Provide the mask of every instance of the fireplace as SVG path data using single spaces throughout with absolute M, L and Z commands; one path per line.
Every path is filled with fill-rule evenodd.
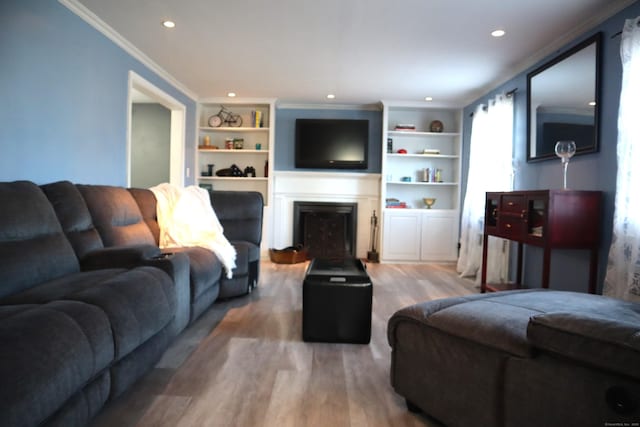
M 307 202 L 294 201 L 293 226 L 293 239 L 294 245 L 301 244 L 306 248 L 310 258 L 326 258 L 350 256 L 355 257 L 356 247 L 357 213 L 357 203 Z

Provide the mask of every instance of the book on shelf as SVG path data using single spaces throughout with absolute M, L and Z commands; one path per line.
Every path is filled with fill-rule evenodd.
M 423 150 L 423 154 L 439 155 L 440 154 L 440 150 L 438 149 L 434 149 L 426 148 Z
M 397 124 L 394 130 L 401 131 L 415 131 L 416 129 L 415 125 L 413 124 Z
M 388 198 L 384 201 L 386 202 L 386 207 L 389 208 L 406 208 L 407 206 L 406 202 L 404 202 L 394 198 Z
M 253 110 L 251 115 L 252 119 L 252 123 L 253 127 L 258 128 L 259 128 L 263 126 L 262 120 L 263 118 L 262 111 L 257 110 Z

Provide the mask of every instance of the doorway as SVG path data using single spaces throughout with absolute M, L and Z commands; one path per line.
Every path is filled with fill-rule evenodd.
M 147 188 L 163 183 L 170 182 L 170 137 L 171 111 L 159 103 L 148 100 L 138 91 L 134 89 L 131 122 L 131 178 L 130 187 Z
M 134 72 L 129 71 L 127 142 L 127 186 L 133 186 L 146 187 L 159 184 L 158 179 L 168 178 L 168 182 L 180 187 L 184 185 L 185 120 L 187 107 Z M 135 118 L 140 118 L 142 110 L 157 110 L 154 116 L 163 117 L 162 110 L 169 111 L 163 116 L 168 118 L 168 127 L 164 126 L 163 136 L 157 133 L 153 136 L 135 127 L 141 122 Z M 168 162 L 146 161 L 139 159 L 150 147 L 155 142 L 147 140 L 150 137 L 168 140 L 168 144 L 157 142 L 157 149 L 166 153 L 157 153 L 159 158 L 168 158 Z M 149 105 L 154 106 L 149 108 L 140 108 L 140 105 Z M 141 132 L 147 136 L 139 139 Z M 148 184 L 152 181 L 156 184 Z

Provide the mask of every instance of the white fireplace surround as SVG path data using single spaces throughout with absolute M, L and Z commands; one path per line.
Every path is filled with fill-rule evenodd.
M 374 210 L 380 219 L 380 174 L 332 172 L 275 172 L 273 179 L 273 189 L 274 200 L 272 210 L 273 231 L 272 238 L 273 247 L 282 248 L 292 245 L 293 239 L 293 205 L 295 201 L 346 203 L 357 203 L 357 218 L 356 257 L 365 258 L 371 244 L 370 239 L 371 217 Z

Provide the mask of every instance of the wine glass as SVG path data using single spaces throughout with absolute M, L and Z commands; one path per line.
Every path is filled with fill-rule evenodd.
M 562 163 L 563 167 L 563 189 L 567 190 L 567 170 L 569 161 L 571 157 L 575 154 L 576 150 L 576 145 L 574 141 L 558 141 L 555 146 L 555 152 L 557 156 L 561 158 Z

